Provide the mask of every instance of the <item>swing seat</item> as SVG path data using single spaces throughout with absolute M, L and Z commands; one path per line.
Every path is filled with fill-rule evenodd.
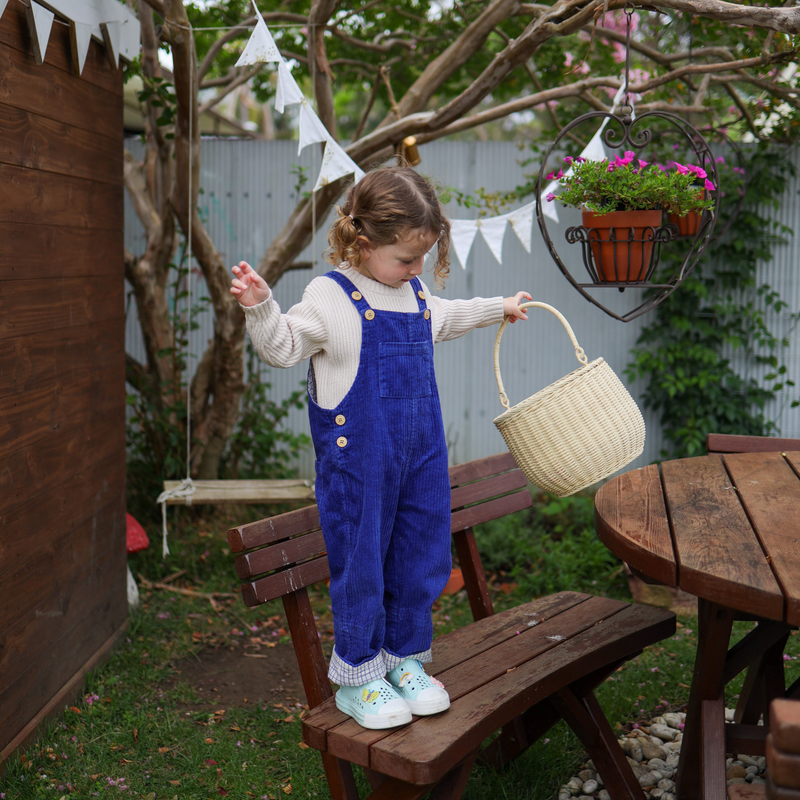
M 276 479 L 274 480 L 198 480 L 192 481 L 197 490 L 189 497 L 171 497 L 166 500 L 167 505 L 189 505 L 234 503 L 253 504 L 265 504 L 291 502 L 313 502 L 315 498 L 313 481 L 301 479 Z M 164 481 L 164 491 L 171 491 L 180 485 L 180 481 Z

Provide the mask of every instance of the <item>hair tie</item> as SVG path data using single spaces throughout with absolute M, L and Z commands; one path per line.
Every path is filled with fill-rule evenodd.
M 354 220 L 354 218 L 352 214 L 348 214 L 347 217 L 349 217 L 353 222 Z

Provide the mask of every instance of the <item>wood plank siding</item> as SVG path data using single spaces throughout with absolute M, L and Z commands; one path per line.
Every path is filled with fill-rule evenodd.
M 103 46 L 92 41 L 81 77 L 72 73 L 68 26 L 55 19 L 43 65 L 36 65 L 22 2 L 11 0 L 0 18 L 0 517 L 0 755 L 0 763 L 35 732 L 36 725 L 47 713 L 60 711 L 73 691 L 80 690 L 82 673 L 110 649 L 126 621 L 124 308 L 122 134 L 122 71 L 110 68 Z

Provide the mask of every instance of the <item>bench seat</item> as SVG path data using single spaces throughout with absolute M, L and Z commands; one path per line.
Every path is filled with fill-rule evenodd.
M 416 785 L 434 784 L 494 732 L 526 710 L 546 702 L 549 696 L 592 673 L 598 682 L 632 654 L 674 632 L 674 617 L 669 611 L 634 606 L 625 602 L 566 591 L 495 614 L 434 640 L 431 673 L 444 683 L 452 699 L 449 711 L 430 717 L 415 717 L 411 725 L 387 731 L 367 731 L 336 708 L 333 697 L 310 711 L 303 719 L 303 739 L 309 746 Z M 533 740 L 541 735 L 544 719 L 558 720 L 561 714 L 541 708 L 529 720 Z

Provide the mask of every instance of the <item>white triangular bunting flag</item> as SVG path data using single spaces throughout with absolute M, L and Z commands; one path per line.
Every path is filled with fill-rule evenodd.
M 8 1 L 9 0 L 0 0 L 0 17 L 2 17 L 2 15 L 7 5 Z
M 235 65 L 237 67 L 262 63 L 279 62 L 283 60 L 275 42 L 257 7 L 253 3 L 257 17 L 256 26 L 244 50 Z
M 602 131 L 602 127 L 593 137 L 581 154 L 582 157 L 589 161 L 603 161 L 607 156 L 603 144 L 601 135 Z
M 70 38 L 72 62 L 73 71 L 76 75 L 80 76 L 84 67 L 86 58 L 91 40 L 91 25 L 70 20 Z
M 531 244 L 533 218 L 535 207 L 535 201 L 534 201 L 508 214 L 508 220 L 513 230 L 528 253 L 532 253 Z
M 545 191 L 543 191 L 541 200 L 542 206 L 542 213 L 558 224 L 559 219 L 556 205 L 554 200 L 547 200 L 548 196 L 552 193 L 552 191 L 558 184 L 550 184 Z
M 32 37 L 35 61 L 38 64 L 43 64 L 51 30 L 55 15 L 50 11 L 35 2 L 31 0 L 30 6 L 26 6 L 26 14 Z
M 121 33 L 121 23 L 117 21 L 100 22 L 102 34 L 109 60 L 114 69 L 118 68 L 119 60 Z
M 307 145 L 319 142 L 332 140 L 331 136 L 306 99 L 301 102 L 299 122 L 299 139 L 298 156 Z
M 500 264 L 502 264 L 502 245 L 508 221 L 507 215 L 501 215 L 496 217 L 480 219 L 477 224 L 483 238 Z
M 278 72 L 277 87 L 275 103 L 275 108 L 281 115 L 284 111 L 285 106 L 303 102 L 304 96 L 298 85 L 292 75 L 287 63 L 283 60 L 278 63 Z
M 464 270 L 466 265 L 478 228 L 475 220 L 452 220 L 450 234 L 451 241 L 454 250 Z
M 313 191 L 317 191 L 324 186 L 335 181 L 344 176 L 356 173 L 356 183 L 364 174 L 337 142 L 330 137 L 326 144 L 319 175 Z

